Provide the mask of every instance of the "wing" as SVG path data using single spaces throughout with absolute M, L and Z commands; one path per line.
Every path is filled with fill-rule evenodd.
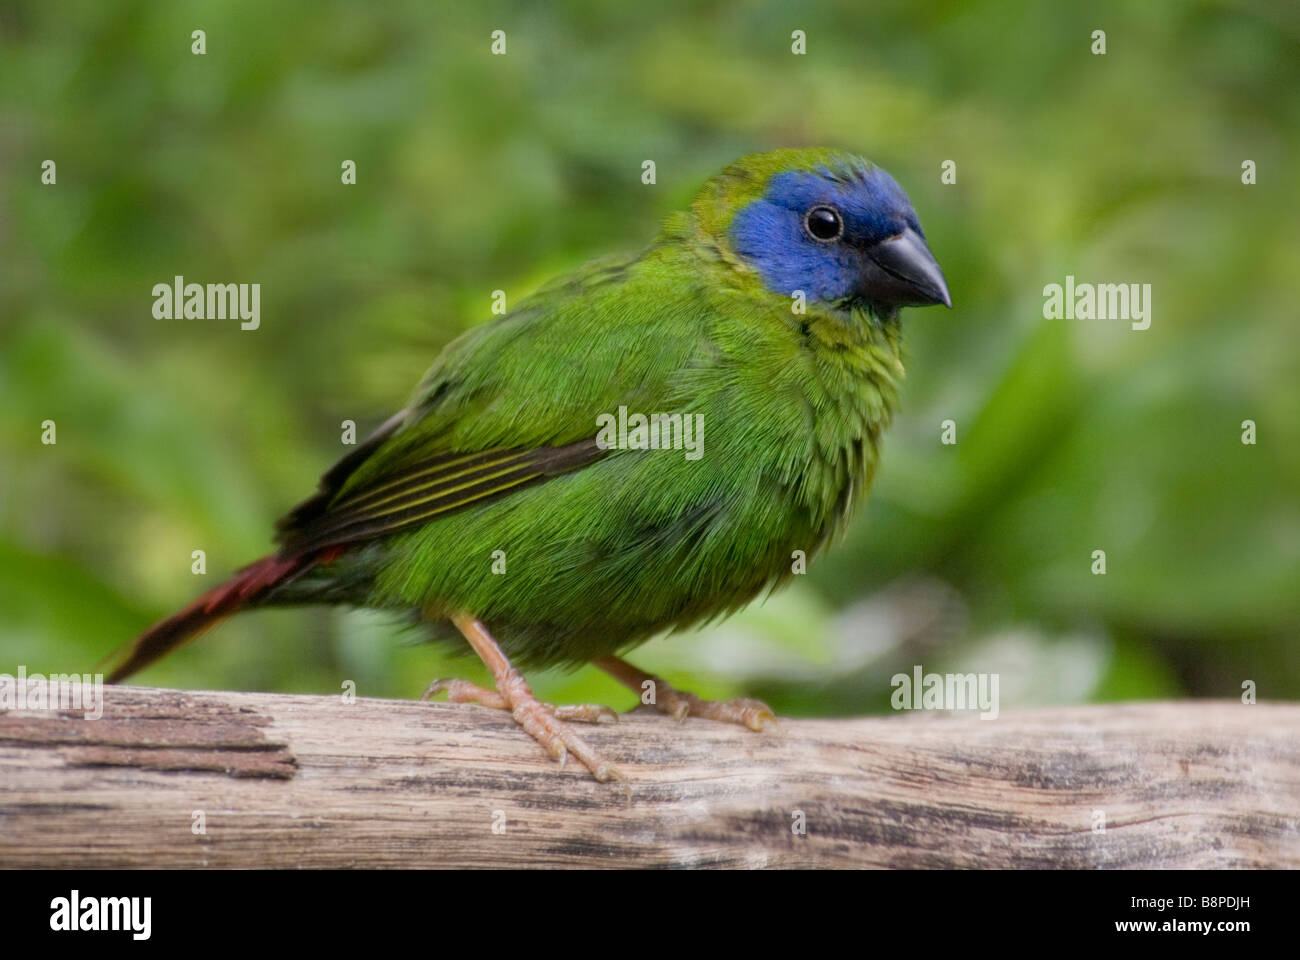
M 430 521 L 473 505 L 487 502 L 582 467 L 608 454 L 597 446 L 594 438 L 563 446 L 532 449 L 496 450 L 467 454 L 451 452 L 431 455 L 392 477 L 361 487 L 342 497 L 323 486 L 321 492 L 288 515 L 278 526 L 284 551 L 297 555 L 317 549 L 369 540 Z M 329 501 L 320 509 L 319 501 Z
M 597 416 L 625 407 L 647 413 L 673 410 L 681 374 L 702 342 L 696 331 L 706 312 L 681 255 L 659 244 L 638 258 L 603 259 L 542 290 L 501 319 L 472 330 L 448 346 L 418 387 L 407 409 L 390 419 L 323 476 L 318 492 L 279 521 L 277 538 L 285 555 L 379 538 L 512 493 L 584 467 L 619 452 L 596 446 Z

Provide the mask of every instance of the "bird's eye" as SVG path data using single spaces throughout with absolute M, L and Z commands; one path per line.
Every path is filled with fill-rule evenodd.
M 833 208 L 826 206 L 818 206 L 810 210 L 805 217 L 805 229 L 812 238 L 820 242 L 826 243 L 836 240 L 842 235 L 844 227 L 840 214 Z

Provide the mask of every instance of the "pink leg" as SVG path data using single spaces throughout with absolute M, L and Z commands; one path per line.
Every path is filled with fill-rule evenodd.
M 471 615 L 459 614 L 450 618 L 491 672 L 496 686 L 495 692 L 460 681 L 452 681 L 440 687 L 436 680 L 428 695 L 438 691 L 432 688 L 447 689 L 452 699 L 468 700 L 501 709 L 509 709 L 517 723 L 563 765 L 570 753 L 584 764 L 598 781 L 618 780 L 626 786 L 626 778 L 614 765 L 604 760 L 578 736 L 564 727 L 557 715 L 562 709 L 537 701 L 525 680 L 511 665 L 499 646 L 482 623 Z M 576 709 L 583 715 L 575 718 L 586 719 L 593 715 L 598 721 L 600 708 L 584 706 Z

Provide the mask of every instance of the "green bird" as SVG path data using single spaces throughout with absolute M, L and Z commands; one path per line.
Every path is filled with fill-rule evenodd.
M 623 777 L 564 721 L 599 721 L 613 712 L 598 706 L 558 707 L 538 701 L 517 669 L 594 664 L 637 691 L 654 681 L 656 707 L 681 719 L 687 713 L 761 729 L 774 714 L 757 700 L 703 701 L 627 664 L 618 655 L 659 633 L 730 614 L 791 577 L 796 550 L 810 557 L 840 530 L 871 482 L 903 376 L 898 313 L 904 305 L 951 304 L 946 284 L 907 196 L 885 171 L 850 153 L 795 148 L 745 157 L 705 183 L 687 211 L 671 214 L 652 244 L 639 254 L 598 259 L 542 288 L 506 315 L 466 333 L 444 349 L 404 408 L 324 474 L 317 493 L 278 522 L 277 550 L 142 634 L 108 680 L 116 683 L 234 611 L 270 606 L 340 604 L 400 611 L 431 624 L 435 639 L 473 648 L 493 674 L 495 691 L 457 680 L 434 682 L 453 699 L 505 709 L 557 759 L 575 756 L 600 780 Z

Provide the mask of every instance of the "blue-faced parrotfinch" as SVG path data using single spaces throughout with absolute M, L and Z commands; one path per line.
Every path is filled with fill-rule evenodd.
M 856 156 L 823 149 L 794 149 L 745 157 L 705 183 L 688 210 L 669 216 L 657 238 L 639 254 L 598 259 L 542 288 L 507 314 L 468 332 L 444 349 L 402 410 L 325 473 L 318 491 L 278 523 L 278 549 L 144 633 L 108 679 L 118 682 L 222 617 L 259 606 L 341 604 L 401 611 L 429 623 L 437 639 L 470 646 L 492 671 L 495 691 L 454 680 L 436 685 L 455 699 L 504 708 L 558 760 L 573 754 L 601 780 L 620 776 L 565 721 L 596 720 L 610 712 L 599 707 L 556 707 L 537 701 L 516 668 L 594 663 L 634 689 L 654 680 L 658 708 L 762 727 L 772 712 L 756 701 L 704 702 L 636 669 L 617 656 L 660 632 L 729 614 L 791 576 L 797 551 L 810 558 L 842 527 L 871 482 L 902 379 L 899 307 L 950 303 L 947 287 L 907 196 L 885 171 Z

